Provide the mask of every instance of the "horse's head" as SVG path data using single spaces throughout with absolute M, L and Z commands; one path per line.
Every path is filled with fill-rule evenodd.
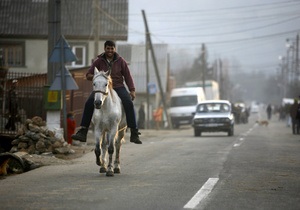
M 94 102 L 94 106 L 96 109 L 100 109 L 109 93 L 109 91 L 112 87 L 112 82 L 109 71 L 105 72 L 104 71 L 100 71 L 95 67 L 94 71 L 93 84 Z

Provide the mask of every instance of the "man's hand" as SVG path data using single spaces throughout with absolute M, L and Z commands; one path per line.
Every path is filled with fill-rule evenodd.
M 136 95 L 135 96 L 135 91 L 130 91 L 130 94 L 132 101 L 135 99 Z
M 86 79 L 90 81 L 94 80 L 93 79 L 93 77 L 94 75 L 89 73 L 86 75 Z

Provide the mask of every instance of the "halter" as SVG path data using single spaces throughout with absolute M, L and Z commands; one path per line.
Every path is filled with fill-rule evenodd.
M 99 90 L 95 90 L 94 89 L 93 94 L 98 93 L 102 93 L 104 95 L 108 95 L 108 92 L 106 92 Z M 97 77 L 102 76 L 107 79 L 109 78 L 107 77 L 106 76 L 102 74 L 100 74 L 96 75 L 93 79 L 93 82 Z
M 106 92 L 99 90 L 95 90 L 94 89 L 93 94 L 98 93 L 102 93 L 104 95 L 108 95 L 108 92 Z
M 109 72 L 108 76 L 105 74 L 98 74 L 94 76 L 93 81 L 94 83 L 94 81 L 97 77 L 101 76 L 108 80 L 109 80 L 109 77 L 108 77 L 111 73 L 111 68 L 109 68 L 108 71 Z M 98 93 L 102 93 L 104 95 L 108 95 L 108 92 L 106 92 L 99 90 L 95 90 L 94 89 L 93 94 Z

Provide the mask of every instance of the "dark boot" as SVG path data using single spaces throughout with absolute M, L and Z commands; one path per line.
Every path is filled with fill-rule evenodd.
M 81 142 L 86 142 L 87 138 L 87 136 L 88 128 L 85 128 L 83 127 L 79 129 L 76 134 L 74 134 L 70 137 L 74 140 L 79 140 Z
M 136 144 L 142 144 L 142 143 L 139 138 L 140 132 L 138 132 L 138 129 L 131 129 L 130 143 L 131 142 L 132 142 Z

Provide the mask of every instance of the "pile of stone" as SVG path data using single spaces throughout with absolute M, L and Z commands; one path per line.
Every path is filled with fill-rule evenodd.
M 25 152 L 29 154 L 40 154 L 44 153 L 63 154 L 69 154 L 75 152 L 68 145 L 66 141 L 64 140 L 63 135 L 59 134 L 54 131 L 48 129 L 45 121 L 43 121 L 41 117 L 36 116 L 31 119 L 27 119 L 18 131 L 17 138 L 12 141 L 12 147 L 10 151 L 11 153 L 18 152 Z

